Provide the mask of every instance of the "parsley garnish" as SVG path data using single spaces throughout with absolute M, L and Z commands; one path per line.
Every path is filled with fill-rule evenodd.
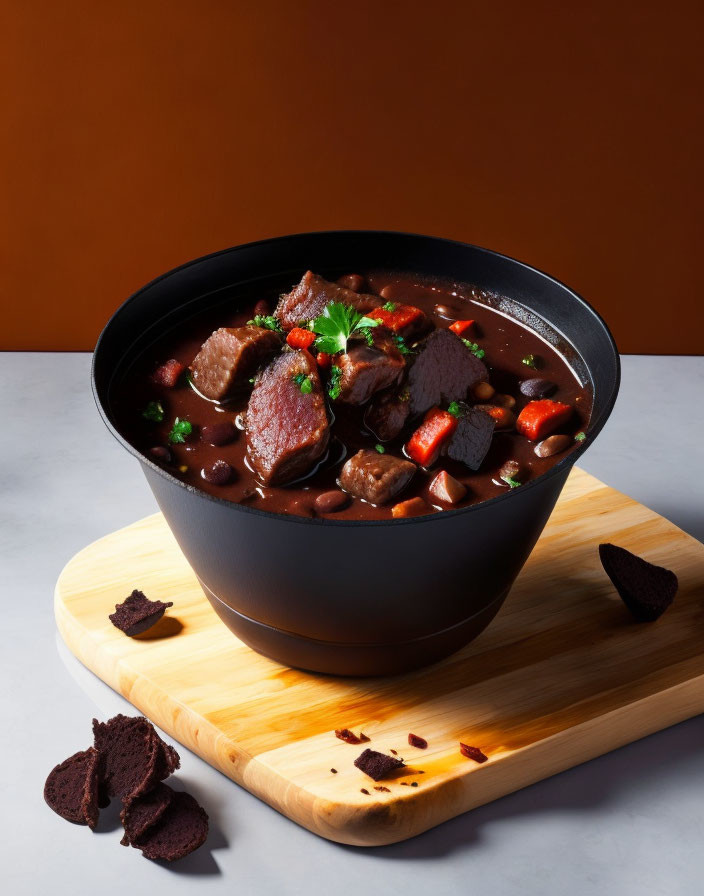
M 363 315 L 350 306 L 339 303 L 330 303 L 325 308 L 322 314 L 313 321 L 311 328 L 317 335 L 314 345 L 317 350 L 329 354 L 334 354 L 346 351 L 348 339 L 356 332 L 378 326 L 379 322 Z M 362 333 L 369 343 L 372 334 Z
M 458 402 L 454 401 L 448 405 L 447 412 L 458 418 L 462 415 L 462 411 L 461 407 Z
M 522 359 L 522 363 L 527 366 L 531 368 L 536 369 L 538 365 L 537 364 L 537 360 L 535 355 L 531 353 L 526 356 Z
M 462 338 L 462 341 L 465 345 L 478 359 L 482 359 L 485 355 L 485 351 L 479 347 L 477 343 L 472 342 L 466 339 Z
M 186 420 L 182 420 L 177 417 L 169 434 L 168 438 L 169 442 L 173 444 L 185 442 L 187 437 L 190 436 L 193 430 L 192 424 Z
M 394 335 L 393 340 L 397 348 L 403 356 L 413 354 L 412 350 L 408 347 L 403 336 L 398 335 Z
M 164 409 L 162 403 L 158 401 L 150 401 L 142 413 L 143 418 L 151 422 L 163 422 L 164 418 Z
M 311 377 L 300 372 L 292 377 L 293 382 L 298 386 L 302 394 L 310 394 L 313 387 Z
M 283 332 L 282 328 L 278 320 L 274 316 L 268 315 L 256 315 L 252 320 L 247 321 L 247 325 L 252 325 L 278 332 Z
M 377 443 L 375 446 L 375 450 L 380 454 L 384 454 L 385 453 L 385 449 L 383 445 Z
M 333 401 L 340 397 L 341 391 L 340 380 L 342 373 L 340 366 L 333 365 L 331 368 L 328 386 L 328 395 Z
M 509 476 L 502 476 L 501 479 L 511 488 L 515 488 L 520 486 L 521 482 Z
M 381 306 L 383 310 L 391 312 L 395 311 L 397 306 L 396 303 L 392 302 L 393 301 L 388 301 L 383 305 Z
M 574 439 L 576 442 L 580 442 L 585 440 L 586 436 L 587 435 L 583 432 L 579 432 L 575 435 Z

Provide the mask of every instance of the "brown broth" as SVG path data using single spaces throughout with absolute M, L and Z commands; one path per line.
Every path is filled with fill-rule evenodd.
M 373 448 L 378 440 L 363 425 L 363 408 L 334 404 L 330 450 L 313 474 L 296 483 L 282 487 L 264 487 L 246 463 L 244 431 L 231 444 L 217 448 L 199 440 L 199 429 L 205 425 L 235 419 L 247 408 L 248 392 L 221 405 L 204 399 L 183 380 L 174 390 L 154 385 L 150 376 L 158 365 L 173 357 L 188 366 L 207 337 L 218 327 L 243 325 L 252 315 L 253 301 L 242 311 L 232 313 L 223 303 L 169 330 L 136 360 L 118 388 L 114 405 L 118 427 L 125 438 L 146 456 L 152 446 L 168 444 L 168 435 L 175 417 L 191 421 L 195 431 L 185 444 L 169 446 L 174 461 L 165 466 L 172 474 L 212 495 L 271 512 L 315 516 L 314 503 L 317 495 L 337 487 L 337 478 L 344 459 L 362 448 Z M 533 377 L 547 378 L 558 385 L 552 398 L 575 407 L 573 421 L 555 431 L 573 436 L 587 427 L 593 403 L 590 386 L 581 384 L 565 358 L 539 334 L 497 308 L 498 298 L 476 288 L 426 280 L 414 275 L 374 272 L 367 277 L 371 292 L 386 292 L 380 303 L 391 300 L 421 307 L 437 327 L 446 327 L 456 319 L 475 319 L 477 326 L 472 339 L 484 350 L 491 383 L 498 393 L 508 394 L 516 398 L 515 414 L 530 401 L 519 392 L 520 381 Z M 428 471 L 420 469 L 398 500 L 421 496 L 437 511 L 467 506 L 504 493 L 509 487 L 498 480 L 498 470 L 505 461 L 513 458 L 525 469 L 524 482 L 544 474 L 568 452 L 545 458 L 536 457 L 533 443 L 514 431 L 499 431 L 494 434 L 491 448 L 477 473 L 458 462 L 443 457 Z M 467 498 L 453 507 L 437 505 L 427 489 L 439 469 L 444 469 L 467 486 Z M 347 508 L 327 516 L 337 519 L 390 519 L 392 505 L 374 506 L 354 497 Z M 212 485 L 203 479 L 201 469 L 219 459 L 227 461 L 236 473 L 227 486 Z M 151 423 L 141 418 L 143 410 L 150 400 L 161 400 L 166 413 L 164 423 Z M 402 457 L 403 446 L 417 424 L 416 420 L 395 440 L 384 444 L 386 451 Z M 536 371 L 521 362 L 530 353 L 540 360 Z M 448 309 L 447 317 L 436 312 L 438 304 Z M 267 299 L 275 306 L 277 296 L 256 296 Z

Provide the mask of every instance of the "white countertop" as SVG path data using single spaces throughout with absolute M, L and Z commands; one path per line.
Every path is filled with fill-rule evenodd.
M 634 896 L 702 894 L 704 884 L 704 715 L 475 810 L 403 844 L 366 850 L 328 843 L 289 821 L 179 746 L 183 765 L 175 780 L 199 799 L 211 815 L 211 835 L 205 847 L 171 868 L 146 861 L 137 850 L 121 848 L 119 822 L 110 811 L 104 812 L 97 833 L 66 823 L 44 805 L 42 793 L 45 776 L 56 763 L 91 743 L 91 718 L 135 710 L 83 667 L 67 652 L 56 633 L 52 608 L 54 582 L 65 562 L 87 543 L 158 509 L 138 466 L 101 425 L 90 391 L 88 354 L 0 354 L 0 458 L 0 566 L 2 651 L 1 706 L 4 732 L 0 740 L 0 878 L 4 893 L 60 896 L 87 893 L 161 896 L 191 891 L 264 896 L 333 894 L 427 896 L 455 893 L 535 896 Z M 613 416 L 582 462 L 584 469 L 659 512 L 699 539 L 704 541 L 703 358 L 627 356 L 623 360 L 623 385 Z

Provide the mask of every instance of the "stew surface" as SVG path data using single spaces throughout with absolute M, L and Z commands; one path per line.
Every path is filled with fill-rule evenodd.
M 134 446 L 182 480 L 216 496 L 271 512 L 342 519 L 387 519 L 442 512 L 486 500 L 542 475 L 583 439 L 593 405 L 589 385 L 582 385 L 565 357 L 540 334 L 497 308 L 498 298 L 477 288 L 390 272 L 346 275 L 334 283 L 308 271 L 297 285 L 282 296 L 262 296 L 232 312 L 224 303 L 166 332 L 136 360 L 118 388 L 114 405 L 119 430 Z

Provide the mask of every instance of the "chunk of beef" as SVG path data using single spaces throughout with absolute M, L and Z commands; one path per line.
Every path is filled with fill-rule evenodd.
M 379 297 L 358 292 L 326 280 L 308 270 L 299 283 L 289 293 L 282 295 L 274 314 L 285 330 L 289 330 L 303 322 L 310 320 L 320 315 L 327 304 L 335 302 L 351 305 L 361 312 L 365 313 L 378 306 L 380 302 Z
M 447 455 L 453 459 L 460 461 L 473 470 L 478 470 L 488 451 L 491 444 L 495 423 L 492 417 L 480 410 L 462 405 L 457 427 L 452 436 L 447 446 Z
M 365 424 L 380 441 L 388 441 L 396 437 L 402 430 L 409 416 L 409 405 L 408 396 L 401 396 L 392 390 L 376 397 L 370 404 L 365 413 L 364 420 Z
M 194 359 L 191 366 L 193 382 L 199 392 L 207 398 L 220 401 L 225 398 L 237 388 L 245 385 L 257 368 L 281 348 L 281 339 L 275 332 L 255 326 L 248 325 L 235 328 L 219 328 L 207 339 Z
M 246 438 L 247 452 L 251 465 L 265 485 L 283 485 L 307 473 L 324 452 L 329 441 L 329 424 L 324 396 L 315 361 L 306 350 L 283 353 L 269 364 L 257 378 L 250 398 L 246 415 Z
M 480 382 L 488 379 L 488 373 L 484 364 L 472 354 L 459 337 L 447 329 L 438 329 L 429 334 L 419 345 L 416 356 L 408 373 L 408 384 L 411 416 L 416 416 L 424 413 L 434 406 L 445 406 L 451 402 L 465 399 L 470 388 Z
M 383 504 L 389 502 L 407 486 L 416 471 L 415 465 L 409 461 L 386 454 L 379 454 L 375 449 L 362 449 L 350 458 L 343 466 L 339 480 L 341 487 L 351 494 L 374 504 Z
M 396 346 L 390 333 L 380 326 L 371 330 L 373 345 L 369 345 L 365 340 L 356 340 L 350 343 L 349 350 L 341 355 L 336 363 L 342 371 L 339 382 L 341 390 L 339 400 L 347 404 L 361 405 L 367 402 L 372 395 L 399 382 L 405 369 L 405 359 Z

